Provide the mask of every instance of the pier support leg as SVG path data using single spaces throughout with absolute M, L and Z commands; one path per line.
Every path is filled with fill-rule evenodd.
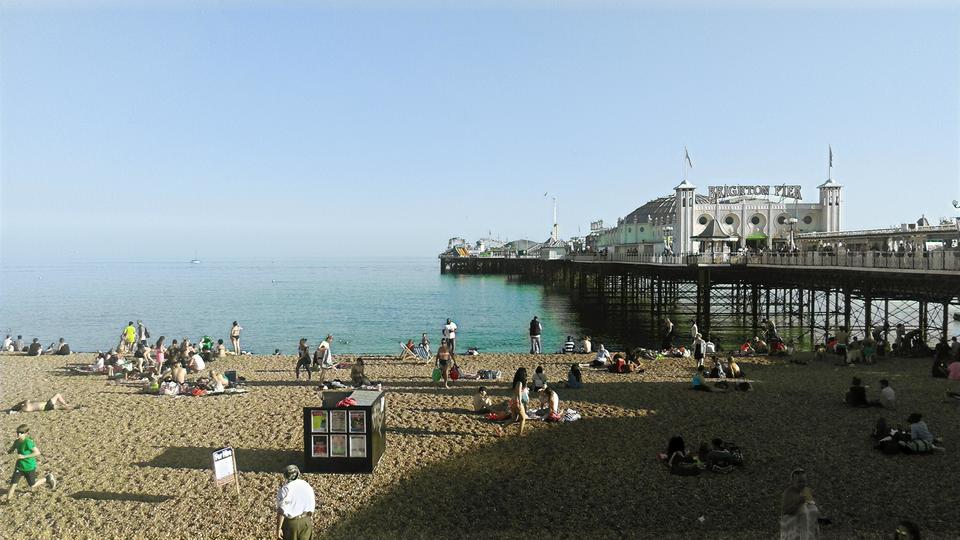
M 941 331 L 941 337 L 943 341 L 948 341 L 949 337 L 949 322 L 950 318 L 949 309 L 950 303 L 948 302 L 943 304 L 942 326 Z

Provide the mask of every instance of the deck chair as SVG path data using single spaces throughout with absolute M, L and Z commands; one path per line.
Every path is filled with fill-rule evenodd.
M 407 358 L 411 358 L 415 360 L 421 360 L 416 354 L 406 347 L 406 346 L 403 342 L 399 342 L 400 347 L 401 351 L 398 360 L 403 360 Z

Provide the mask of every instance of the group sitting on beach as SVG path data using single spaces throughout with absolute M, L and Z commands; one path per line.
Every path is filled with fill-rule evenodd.
M 922 454 L 945 451 L 941 439 L 932 434 L 920 413 L 912 413 L 907 419 L 909 430 L 902 429 L 888 424 L 886 418 L 879 418 L 871 435 L 874 442 L 874 448 L 886 454 Z
M 720 473 L 727 473 L 744 464 L 742 450 L 736 445 L 724 441 L 720 438 L 713 438 L 709 445 L 705 442 L 701 443 L 696 453 L 687 451 L 685 442 L 682 436 L 678 435 L 670 438 L 666 451 L 657 455 L 658 460 L 668 468 L 672 474 L 683 476 L 697 476 L 704 470 Z

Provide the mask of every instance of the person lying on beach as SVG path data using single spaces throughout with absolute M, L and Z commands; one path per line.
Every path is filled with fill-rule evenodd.
M 625 357 L 623 354 L 618 352 L 613 357 L 608 366 L 608 370 L 613 373 L 627 373 L 627 365 Z
M 42 353 L 42 346 L 40 343 L 38 338 L 34 338 L 27 351 L 26 356 L 40 356 Z
M 222 393 L 230 384 L 228 379 L 224 375 L 219 372 L 212 370 L 210 370 L 208 374 L 211 381 L 213 385 L 211 392 L 216 393 Z
M 692 380 L 692 389 L 696 391 L 717 392 L 721 392 L 725 389 L 717 387 L 712 388 L 706 385 L 704 381 L 704 367 L 700 365 L 694 373 Z M 721 385 L 725 383 L 717 383 Z
M 57 410 L 72 410 L 80 407 L 77 405 L 70 405 L 64 399 L 61 394 L 57 393 L 47 401 L 36 401 L 24 400 L 12 407 L 10 411 L 27 413 L 32 412 L 43 412 Z
M 578 389 L 582 388 L 582 373 L 580 369 L 580 365 L 576 363 L 573 363 L 568 373 L 568 377 L 566 383 L 566 387 L 573 389 Z

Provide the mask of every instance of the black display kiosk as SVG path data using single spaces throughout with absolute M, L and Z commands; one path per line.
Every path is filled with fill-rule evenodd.
M 374 390 L 358 390 L 354 391 L 324 391 L 321 405 L 317 407 L 304 407 L 303 412 L 304 446 L 304 470 L 308 472 L 333 473 L 372 473 L 383 454 L 386 446 L 385 428 L 386 410 L 385 393 Z M 347 397 L 354 397 L 357 405 L 346 407 L 337 407 L 337 403 Z

